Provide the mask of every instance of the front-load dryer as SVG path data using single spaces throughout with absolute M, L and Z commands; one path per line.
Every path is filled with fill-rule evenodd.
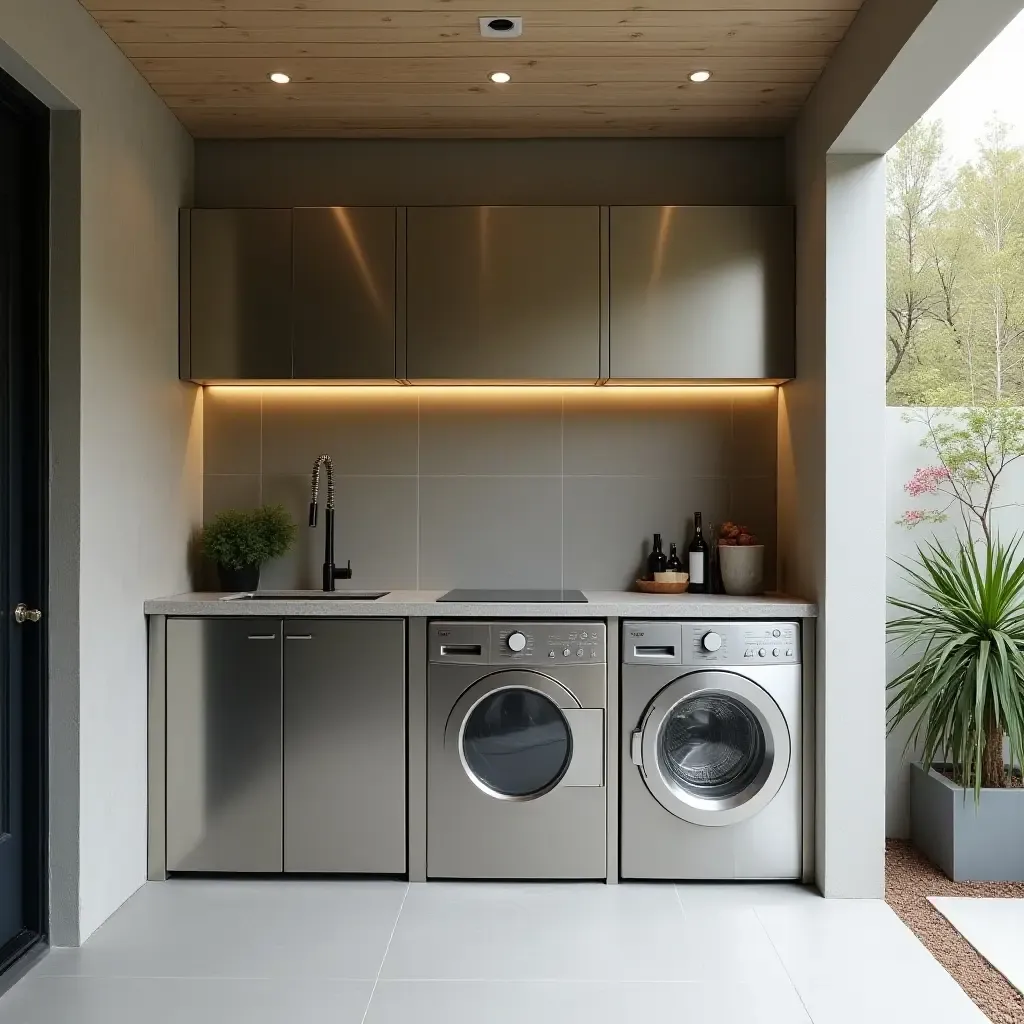
M 607 842 L 605 719 L 607 686 L 606 625 L 598 622 L 452 622 L 434 622 L 429 626 L 427 806 L 427 875 L 434 878 L 556 879 L 605 879 Z
M 625 622 L 622 627 L 621 707 L 622 711 L 620 872 L 624 879 L 798 879 L 802 873 L 801 717 L 802 711 L 800 626 L 793 622 L 733 621 Z

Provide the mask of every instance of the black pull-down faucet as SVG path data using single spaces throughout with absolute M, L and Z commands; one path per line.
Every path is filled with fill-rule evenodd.
M 350 559 L 345 568 L 336 568 L 334 560 L 334 539 L 335 505 L 332 459 L 326 454 L 321 454 L 316 461 L 312 474 L 312 485 L 309 515 L 309 527 L 317 526 L 319 482 L 321 467 L 326 467 L 327 481 L 327 499 L 325 507 L 325 548 L 322 581 L 323 592 L 335 592 L 335 581 L 339 579 L 352 579 L 352 572 Z

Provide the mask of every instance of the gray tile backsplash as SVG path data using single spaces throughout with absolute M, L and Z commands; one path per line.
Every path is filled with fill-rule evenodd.
M 262 587 L 316 587 L 319 583 L 324 534 L 306 529 L 310 472 L 317 454 L 329 452 L 336 467 L 338 561 L 352 558 L 354 579 L 339 586 L 386 589 L 497 585 L 610 589 L 628 588 L 642 567 L 653 532 L 685 545 L 693 511 L 701 510 L 708 525 L 729 518 L 746 523 L 765 540 L 767 584 L 773 586 L 776 539 L 776 461 L 777 393 L 774 389 L 456 389 L 212 388 L 205 394 L 205 515 L 264 502 L 284 504 L 301 528 L 293 551 L 263 569 Z

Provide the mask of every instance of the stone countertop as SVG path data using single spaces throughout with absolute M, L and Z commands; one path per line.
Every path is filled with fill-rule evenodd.
M 791 619 L 815 617 L 818 609 L 814 603 L 797 598 L 774 594 L 751 597 L 693 594 L 666 596 L 616 591 L 585 591 L 589 603 L 515 603 L 437 602 L 443 591 L 410 591 L 396 590 L 377 600 L 326 600 L 305 598 L 302 592 L 286 593 L 274 600 L 224 600 L 224 593 L 190 593 L 146 601 L 143 609 L 147 615 L 201 617 L 205 616 L 312 617 L 549 618 L 600 618 L 649 619 L 658 618 L 737 619 Z

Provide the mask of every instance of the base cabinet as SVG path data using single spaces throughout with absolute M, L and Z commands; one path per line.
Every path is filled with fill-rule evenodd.
M 405 623 L 392 620 L 349 620 L 286 620 L 284 626 L 284 871 L 398 874 L 406 872 Z
M 169 619 L 167 625 L 167 868 L 172 872 L 277 872 L 282 870 L 282 802 L 281 621 L 275 619 L 247 618 L 243 619 Z
M 403 620 L 220 618 L 168 619 L 166 629 L 166 823 L 167 869 L 172 872 L 405 874 L 406 870 L 406 799 L 405 624 Z

